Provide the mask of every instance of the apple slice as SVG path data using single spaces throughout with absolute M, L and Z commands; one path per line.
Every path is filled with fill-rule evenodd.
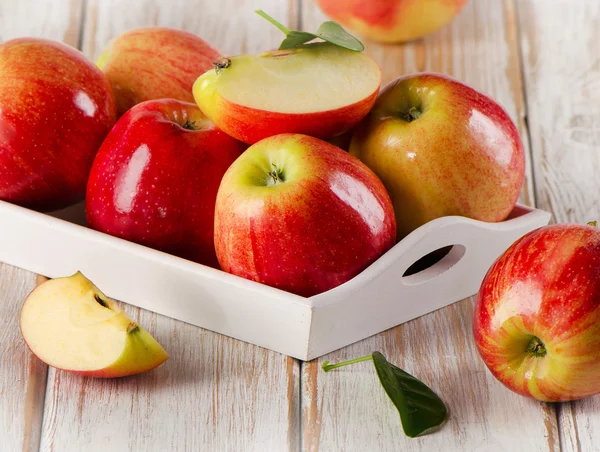
M 193 89 L 194 98 L 200 108 L 221 130 L 242 141 L 252 144 L 264 138 L 283 133 L 300 133 L 324 139 L 329 139 L 348 130 L 366 116 L 375 102 L 381 82 L 381 70 L 373 60 L 362 53 L 350 50 L 328 43 L 318 42 L 290 49 L 270 51 L 257 55 L 243 55 L 225 59 L 196 80 Z
M 80 271 L 71 276 L 49 280 L 40 285 L 30 293 L 23 304 L 20 320 L 21 331 L 26 343 L 34 354 L 48 365 L 85 376 L 106 378 L 126 376 L 144 372 L 158 366 L 168 358 L 167 353 L 153 337 L 125 314 L 90 281 Z

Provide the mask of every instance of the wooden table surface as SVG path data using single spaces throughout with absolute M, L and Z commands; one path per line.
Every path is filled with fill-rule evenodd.
M 171 353 L 166 364 L 148 373 L 119 380 L 97 380 L 78 377 L 49 368 L 32 356 L 19 333 L 18 316 L 24 298 L 37 282 L 34 274 L 0 263 L 0 452 L 25 451 L 289 451 L 600 451 L 600 396 L 564 404 L 545 404 L 517 396 L 493 379 L 476 353 L 471 334 L 473 297 L 305 364 L 282 355 L 129 306 L 124 309 L 150 331 Z M 415 71 L 435 71 L 449 74 L 485 92 L 501 103 L 517 124 L 527 151 L 527 179 L 520 202 L 553 212 L 553 222 L 585 222 L 599 218 L 600 120 L 600 0 L 471 0 L 453 23 L 439 32 L 407 45 L 378 45 L 366 41 L 366 50 L 383 68 L 384 82 Z M 229 54 L 257 52 L 276 47 L 282 34 L 252 12 L 259 7 L 291 27 L 314 30 L 325 18 L 310 0 L 0 0 L 0 41 L 20 36 L 41 36 L 62 41 L 79 48 L 94 60 L 111 38 L 135 26 L 157 25 L 181 28 L 198 34 Z M 336 361 L 363 355 L 379 349 L 392 362 L 424 380 L 442 396 L 451 411 L 448 422 L 438 433 L 411 440 L 402 433 L 398 414 L 379 385 L 371 363 L 363 363 L 325 374 L 319 368 L 324 359 Z

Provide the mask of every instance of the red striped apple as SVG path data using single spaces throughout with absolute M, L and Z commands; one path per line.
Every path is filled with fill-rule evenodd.
M 26 299 L 21 310 L 20 323 L 21 331 L 25 341 L 33 353 L 41 360 L 50 366 L 85 376 L 104 378 L 121 377 L 145 372 L 162 364 L 169 357 L 162 346 L 145 330 L 125 314 L 88 279 L 79 272 L 71 276 L 46 281 L 34 289 Z
M 217 266 L 213 237 L 215 200 L 222 175 L 247 146 L 217 129 L 202 113 L 195 104 L 167 99 L 139 103 L 121 117 L 102 145 L 94 162 L 89 178 L 86 202 L 86 215 L 89 226 L 97 230 L 210 266 Z
M 58 209 L 83 200 L 88 176 L 95 155 L 116 119 L 115 101 L 106 77 L 80 52 L 62 43 L 36 38 L 20 38 L 0 44 L 0 199 L 37 210 L 48 211 Z
M 441 216 L 458 215 L 489 222 L 503 221 L 513 209 L 521 191 L 525 175 L 525 160 L 523 146 L 518 132 L 510 117 L 502 107 L 489 97 L 450 77 L 431 73 L 419 73 L 398 78 L 384 87 L 369 115 L 357 126 L 350 145 L 350 153 L 365 163 L 382 179 L 393 201 L 397 222 L 398 240 L 425 223 Z
M 298 134 L 282 134 L 265 139 L 247 149 L 230 167 L 223 178 L 218 192 L 215 210 L 215 247 L 222 269 L 236 275 L 307 297 L 329 290 L 353 278 L 395 244 L 395 222 L 392 204 L 381 181 L 361 162 L 335 146 L 316 138 Z
M 317 4 L 327 16 L 338 22 L 346 28 L 374 41 L 390 43 L 407 41 L 422 37 L 439 29 L 452 21 L 468 0 L 315 0 Z
M 220 129 L 242 141 L 252 144 L 264 138 L 283 133 L 301 133 L 324 139 L 329 139 L 350 129 L 368 113 L 376 99 L 381 79 L 381 70 L 373 60 L 364 54 L 339 47 L 329 43 L 312 43 L 297 48 L 265 52 L 258 55 L 242 55 L 223 60 L 222 67 L 206 72 L 194 84 L 193 93 L 198 106 Z
M 577 399 L 600 393 L 600 232 L 596 227 L 572 224 L 559 224 L 540 228 L 519 239 L 493 264 L 484 279 L 476 301 L 473 324 L 473 332 L 478 351 L 488 368 L 497 379 L 516 393 L 544 401 L 564 401 Z
M 97 61 L 98 66 L 102 69 L 108 78 L 116 97 L 119 116 L 138 103 L 148 100 L 168 98 L 189 102 L 194 102 L 192 94 L 192 85 L 197 78 L 212 67 L 212 63 L 220 57 L 220 52 L 198 36 L 181 30 L 159 27 L 147 27 L 127 31 L 110 42 Z

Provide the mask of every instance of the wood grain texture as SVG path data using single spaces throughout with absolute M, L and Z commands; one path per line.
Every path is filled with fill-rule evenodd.
M 126 311 L 131 313 L 163 345 L 170 355 L 169 360 L 157 369 L 137 376 L 108 380 L 82 378 L 50 368 L 41 451 L 103 451 L 108 448 L 115 452 L 136 450 L 151 451 L 271 451 L 296 450 L 298 413 L 298 367 L 293 360 L 241 342 L 125 305 Z
M 302 381 L 303 449 L 307 451 L 421 450 L 478 451 L 522 450 L 535 451 L 559 450 L 559 439 L 556 417 L 553 407 L 525 399 L 510 392 L 492 377 L 479 358 L 472 340 L 471 323 L 474 300 L 471 298 L 358 343 L 303 366 Z M 519 54 L 515 8 L 513 1 L 480 0 L 470 2 L 451 25 L 423 39 L 406 45 L 384 46 L 366 42 L 366 50 L 384 69 L 384 83 L 404 74 L 421 71 L 434 71 L 451 75 L 492 96 L 503 106 L 519 127 L 526 149 L 528 144 Z M 324 360 L 335 362 L 368 354 L 380 350 L 392 362 L 429 384 L 447 403 L 450 413 L 448 421 L 439 432 L 413 440 L 404 436 L 397 412 L 378 383 L 372 364 L 367 362 L 325 373 L 319 367 Z M 325 19 L 311 1 L 303 1 L 303 28 L 312 31 Z M 527 179 L 521 201 L 532 205 L 531 162 L 527 161 Z
M 125 310 L 154 336 L 170 354 L 169 360 L 157 369 L 142 375 L 115 380 L 98 380 L 81 378 L 50 368 L 41 446 L 42 451 L 121 451 L 274 451 L 297 450 L 299 445 L 299 363 L 293 359 L 192 326 L 126 305 Z M 223 1 L 219 2 L 178 0 L 167 2 L 159 0 L 88 0 L 84 17 L 83 50 L 88 57 L 95 59 L 111 39 L 131 28 L 155 25 L 179 28 L 196 33 L 227 54 L 262 51 L 277 46 L 281 34 L 253 12 L 259 7 L 292 26 L 298 12 L 293 5 L 279 1 Z
M 538 206 L 554 213 L 557 223 L 572 222 L 582 223 L 598 219 L 600 214 L 597 170 L 600 166 L 600 46 L 600 3 L 595 0 L 583 0 L 575 2 L 559 1 L 528 0 L 517 3 L 519 16 L 531 139 L 534 156 Z M 588 399 L 562 404 L 558 409 L 562 451 L 594 451 L 599 449 L 598 442 L 600 435 L 600 395 Z
M 35 275 L 4 264 L 0 264 L 0 451 L 32 451 L 37 450 L 41 421 L 41 417 L 46 379 L 46 366 L 42 365 L 36 357 L 31 354 L 20 333 L 19 320 L 20 310 L 25 297 L 35 286 Z
M 19 315 L 23 301 L 36 284 L 35 274 L 0 263 L 0 451 L 37 451 L 39 447 L 47 373 L 47 366 L 30 353 L 22 337 L 19 326 Z M 34 36 L 62 41 L 77 48 L 80 30 L 82 0 L 33 0 L 25 2 L 0 1 L 0 43 L 14 38 Z M 40 278 L 36 283 L 41 283 L 44 279 Z

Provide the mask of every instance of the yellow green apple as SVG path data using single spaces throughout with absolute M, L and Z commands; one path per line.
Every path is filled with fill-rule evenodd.
M 377 42 L 394 43 L 407 41 L 422 37 L 433 32 L 450 23 L 463 7 L 468 0 L 315 0 L 317 4 L 326 15 L 350 30 L 362 36 Z
M 327 140 L 350 129 L 368 113 L 376 99 L 381 80 L 381 71 L 378 65 L 369 57 L 360 52 L 350 50 L 328 43 L 319 42 L 288 49 L 270 51 L 255 55 L 243 55 L 223 59 L 221 66 L 204 73 L 194 84 L 193 91 L 195 100 L 202 111 L 222 130 L 241 141 L 252 144 L 264 138 L 283 133 L 300 133 Z
M 44 282 L 34 289 L 26 299 L 21 310 L 20 325 L 23 338 L 33 353 L 41 360 L 50 366 L 86 376 L 107 378 L 131 375 L 141 373 L 157 367 L 168 358 L 166 351 L 150 334 L 125 314 L 89 280 L 80 271 L 71 276 L 53 279 Z
M 356 129 L 350 144 L 350 153 L 360 159 L 378 175 L 386 187 L 394 204 L 399 240 L 424 223 L 443 216 L 458 215 L 489 222 L 502 221 L 511 213 L 521 191 L 525 175 L 525 157 L 522 143 L 515 125 L 505 110 L 491 98 L 459 81 L 443 75 L 431 73 L 420 73 L 397 78 L 384 88 L 371 112 Z
M 176 29 L 160 27 L 147 27 L 127 31 L 110 42 L 97 61 L 97 65 L 101 68 L 108 78 L 116 98 L 119 116 L 138 103 L 149 100 L 169 98 L 193 103 L 192 85 L 199 76 L 212 67 L 212 63 L 220 57 L 219 51 L 197 35 Z

